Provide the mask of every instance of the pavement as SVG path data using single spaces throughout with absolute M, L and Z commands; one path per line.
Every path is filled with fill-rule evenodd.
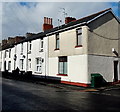
M 54 80 L 50 80 L 43 78 L 37 77 L 39 76 L 35 77 L 37 76 L 27 77 L 22 76 L 24 77 L 14 77 L 13 75 L 9 74 L 5 76 L 3 76 L 4 77 L 10 79 L 22 81 L 31 83 L 38 84 L 51 87 L 58 88 L 64 90 L 69 90 L 67 91 L 71 90 L 75 91 L 73 90 L 84 92 L 92 92 L 103 91 L 107 91 L 112 90 L 118 88 L 116 89 L 120 88 L 120 82 L 119 84 L 109 85 L 102 87 L 95 88 L 91 87 L 83 87 L 71 85 L 65 84 L 60 83 Z M 1 76 L 2 78 L 2 74 Z

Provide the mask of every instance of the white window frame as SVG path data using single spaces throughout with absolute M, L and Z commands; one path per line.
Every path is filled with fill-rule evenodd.
M 56 35 L 55 33 L 55 39 L 56 43 L 55 50 L 59 50 L 60 48 L 60 36 L 58 32 Z
M 23 43 L 21 43 L 21 54 L 23 54 Z
M 9 58 L 11 58 L 11 49 L 9 49 Z
M 39 51 L 42 52 L 43 52 L 44 43 L 43 38 L 41 38 L 39 44 Z
M 28 43 L 28 53 L 31 53 L 32 46 L 32 42 L 30 40 Z
M 31 59 L 28 59 L 28 70 L 31 70 Z
M 37 72 L 41 74 L 42 74 L 42 58 L 40 57 L 38 57 L 35 59 L 36 63 L 36 72 Z
M 68 66 L 67 56 L 61 56 L 63 57 L 59 57 L 58 66 L 58 74 L 66 74 L 67 76 L 67 64 Z
M 76 47 L 82 47 L 82 28 L 80 28 L 76 30 Z
M 20 69 L 23 70 L 24 68 L 24 59 L 20 59 Z
M 8 61 L 8 71 L 12 70 L 11 69 L 11 61 Z
M 5 50 L 5 54 L 4 57 L 7 58 L 7 50 Z

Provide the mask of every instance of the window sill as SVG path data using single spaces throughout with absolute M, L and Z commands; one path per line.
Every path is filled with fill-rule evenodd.
M 40 50 L 39 51 L 39 52 L 43 52 L 43 49 L 42 49 Z
M 37 71 L 33 73 L 42 74 L 42 72 L 41 72 Z
M 75 46 L 76 47 L 74 48 L 83 47 L 82 45 L 79 45 Z
M 69 76 L 66 74 L 57 74 L 57 76 Z
M 57 48 L 55 49 L 54 50 L 54 51 L 59 50 L 61 49 Z
M 28 51 L 28 54 L 31 54 L 31 51 Z

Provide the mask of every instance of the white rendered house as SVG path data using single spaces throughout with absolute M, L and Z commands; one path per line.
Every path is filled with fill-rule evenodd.
M 113 13 L 111 9 L 108 9 L 91 15 L 80 19 L 75 21 L 74 18 L 66 18 L 66 23 L 68 20 L 68 23 L 57 28 L 55 28 L 49 32 L 49 45 L 49 76 L 58 77 L 61 81 L 63 83 L 81 86 L 86 86 L 84 87 L 90 86 L 91 82 L 91 75 L 94 74 L 100 74 L 106 82 L 111 83 L 120 81 L 120 55 L 119 48 L 120 50 L 119 42 L 120 42 L 118 33 L 120 30 L 118 29 L 120 25 L 120 21 L 119 20 Z M 117 55 L 111 50 L 115 48 Z
M 111 9 L 107 9 L 102 11 L 83 18 L 77 20 L 71 17 L 66 17 L 65 22 L 63 25 L 53 28 L 52 22 L 52 18 L 44 18 L 43 32 L 37 34 L 25 39 L 18 43 L 14 44 L 14 46 L 2 50 L 2 70 L 9 69 L 8 65 L 10 65 L 11 60 L 11 70 L 18 68 L 22 71 L 32 71 L 33 75 L 37 75 L 40 76 L 59 80 L 63 83 L 86 87 L 90 86 L 91 82 L 91 74 L 100 74 L 106 82 L 111 83 L 120 81 L 120 39 L 119 34 L 120 22 L 118 18 L 114 14 Z M 5 54 L 9 55 L 8 51 L 12 52 L 11 57 L 6 58 Z

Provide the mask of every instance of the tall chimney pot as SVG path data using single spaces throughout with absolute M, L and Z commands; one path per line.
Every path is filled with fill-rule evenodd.
M 44 17 L 44 18 L 43 31 L 45 31 L 53 28 L 52 22 L 52 18 Z

